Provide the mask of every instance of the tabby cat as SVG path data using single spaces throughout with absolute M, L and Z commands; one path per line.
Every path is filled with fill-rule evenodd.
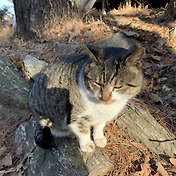
M 107 143 L 103 130 L 107 121 L 115 119 L 125 106 L 128 100 L 136 95 L 140 91 L 142 83 L 141 59 L 145 51 L 142 47 L 132 52 L 122 48 L 109 47 L 103 48 L 95 47 L 87 44 L 88 54 L 84 54 L 67 58 L 61 58 L 50 64 L 39 73 L 29 94 L 29 104 L 32 110 L 33 116 L 36 117 L 41 125 L 36 131 L 36 142 L 40 147 L 49 148 L 52 142 L 52 135 L 62 137 L 64 136 L 75 135 L 83 152 L 91 152 L 95 149 L 95 144 L 100 147 L 105 147 Z M 93 142 L 91 139 L 91 130 L 93 127 Z

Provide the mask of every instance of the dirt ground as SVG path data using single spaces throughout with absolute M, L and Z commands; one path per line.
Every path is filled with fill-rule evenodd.
M 1 25 L 1 32 L 0 37 L 0 54 L 6 57 L 8 64 L 14 66 L 24 75 L 22 62 L 26 55 L 30 54 L 42 60 L 49 62 L 56 59 L 59 54 L 58 45 L 63 42 L 68 43 L 82 43 L 87 42 L 95 45 L 102 40 L 117 32 L 123 32 L 127 35 L 136 38 L 146 50 L 146 54 L 143 60 L 144 83 L 140 94 L 135 99 L 136 102 L 148 109 L 151 114 L 166 128 L 174 135 L 176 135 L 176 115 L 170 112 L 171 108 L 176 110 L 176 105 L 170 104 L 170 100 L 161 99 L 171 94 L 176 95 L 176 90 L 169 92 L 164 90 L 162 85 L 161 78 L 166 77 L 172 67 L 176 66 L 176 21 L 169 21 L 164 14 L 165 8 L 155 9 L 150 9 L 142 7 L 135 8 L 128 6 L 120 10 L 113 10 L 103 17 L 99 11 L 93 10 L 81 18 L 76 18 L 71 21 L 67 20 L 58 25 L 54 25 L 46 29 L 40 40 L 34 42 L 30 41 L 26 42 L 20 39 L 12 38 L 13 30 L 7 26 Z M 157 176 L 176 175 L 176 158 L 164 158 L 156 156 L 149 151 L 139 142 L 131 138 L 120 129 L 115 121 L 108 123 L 105 128 L 105 134 L 108 140 L 107 146 L 101 150 L 114 164 L 114 169 L 106 176 L 150 176 L 152 175 Z M 25 161 L 22 161 L 23 146 L 18 146 L 14 145 L 13 140 L 14 131 L 20 123 L 30 118 L 30 112 L 22 109 L 18 112 L 14 111 L 14 107 L 6 103 L 7 109 L 2 111 L 0 117 L 0 159 L 0 176 L 16 176 L 23 175 L 25 169 L 23 165 Z M 3 173 L 4 169 L 10 172 Z M 89 17 L 93 14 L 93 18 Z

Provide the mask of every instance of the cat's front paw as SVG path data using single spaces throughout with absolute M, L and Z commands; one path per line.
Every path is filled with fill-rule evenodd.
M 95 150 L 95 146 L 93 142 L 91 140 L 90 142 L 86 144 L 80 145 L 81 150 L 84 152 L 93 152 Z
M 107 145 L 107 140 L 104 136 L 103 138 L 99 139 L 100 138 L 94 139 L 95 144 L 100 147 L 103 148 Z

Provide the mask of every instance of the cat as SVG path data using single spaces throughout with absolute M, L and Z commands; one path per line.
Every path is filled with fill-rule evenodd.
M 105 147 L 107 143 L 107 140 L 103 132 L 106 122 L 115 119 L 125 106 L 130 98 L 134 97 L 141 89 L 143 77 L 141 69 L 142 60 L 145 50 L 143 47 L 130 51 L 122 48 L 112 47 L 101 48 L 86 44 L 88 54 L 82 54 L 66 58 L 61 58 L 51 63 L 38 74 L 35 80 L 32 88 L 29 94 L 29 103 L 33 116 L 38 119 L 39 123 L 41 126 L 37 128 L 36 133 L 35 140 L 38 145 L 43 148 L 48 148 L 50 147 L 54 136 L 65 137 L 63 136 L 75 135 L 78 141 L 80 148 L 83 152 L 93 152 L 95 148 L 95 144 L 100 147 Z M 91 140 L 91 130 L 93 127 L 93 140 Z

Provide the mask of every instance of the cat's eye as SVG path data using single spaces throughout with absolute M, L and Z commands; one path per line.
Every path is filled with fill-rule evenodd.
M 97 82 L 94 82 L 95 85 L 99 87 L 102 87 L 103 85 Z
M 139 87 L 136 85 L 130 84 L 126 84 L 130 87 Z
M 114 89 L 121 89 L 122 88 L 122 84 L 121 86 L 115 86 Z

